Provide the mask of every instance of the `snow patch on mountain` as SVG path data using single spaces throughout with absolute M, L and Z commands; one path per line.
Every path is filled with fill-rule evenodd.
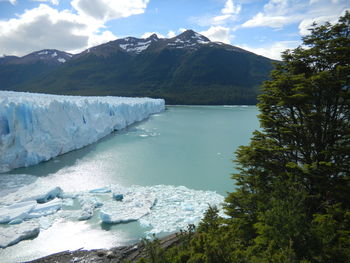
M 119 44 L 119 47 L 123 49 L 128 52 L 140 53 L 148 48 L 152 41 L 151 40 L 143 42 L 144 41 L 142 41 L 135 43 Z M 130 40 L 125 40 L 128 41 Z

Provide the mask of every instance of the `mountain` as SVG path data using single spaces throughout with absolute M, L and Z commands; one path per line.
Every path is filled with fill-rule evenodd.
M 34 52 L 22 57 L 10 56 L 0 57 L 0 90 L 8 90 L 13 89 L 14 85 L 18 85 L 36 78 L 40 76 L 53 70 L 67 61 L 69 61 L 73 56 L 73 55 L 62 51 L 45 49 L 40 51 Z
M 81 53 L 74 56 L 64 64 L 18 85 L 12 86 L 13 90 L 51 93 L 58 94 L 89 95 L 140 96 L 160 97 L 164 98 L 168 104 L 255 104 L 259 87 L 263 81 L 267 79 L 272 68 L 272 60 L 233 46 L 218 42 L 214 42 L 190 29 L 177 36 L 169 39 L 159 38 L 154 34 L 144 39 L 129 37 L 113 41 L 88 49 Z

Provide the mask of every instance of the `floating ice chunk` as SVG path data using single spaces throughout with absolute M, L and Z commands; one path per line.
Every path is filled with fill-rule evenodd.
M 63 198 L 62 205 L 65 206 L 72 207 L 74 204 L 74 200 L 71 198 L 65 198 L 64 200 Z
M 26 201 L 35 201 L 39 203 L 44 203 L 57 197 L 62 197 L 63 193 L 62 189 L 59 187 L 50 188 L 43 186 L 37 185 L 39 184 L 34 183 L 34 184 L 27 185 L 16 189 L 17 191 L 10 193 L 6 195 L 0 199 L 0 204 L 7 205 L 8 205 L 19 202 Z
M 98 188 L 96 189 L 91 190 L 88 192 L 93 193 L 98 193 L 96 194 L 102 193 L 100 194 L 105 193 L 110 193 L 111 191 L 111 189 L 105 188 Z
M 124 197 L 123 194 L 117 194 L 113 193 L 113 199 L 117 201 L 122 201 Z
M 48 202 L 48 201 L 60 196 L 62 193 L 63 192 L 61 188 L 59 187 L 55 187 L 47 192 L 35 197 L 34 197 L 37 201 L 39 203 L 44 203 Z
M 111 185 L 107 187 L 94 189 L 88 192 L 65 193 L 60 191 L 52 191 L 58 187 L 50 189 L 44 186 L 40 180 L 36 180 L 34 184 L 20 188 L 16 193 L 12 193 L 0 198 L 0 203 L 13 203 L 0 208 L 0 222 L 17 224 L 12 227 L 19 227 L 29 219 L 40 224 L 40 228 L 47 228 L 60 218 L 66 220 L 89 220 L 96 212 L 103 223 L 126 223 L 132 221 L 138 221 L 140 225 L 148 228 L 147 233 L 175 232 L 180 229 L 186 229 L 189 224 L 198 224 L 202 218 L 209 205 L 216 205 L 221 212 L 219 213 L 222 217 L 222 204 L 224 200 L 222 196 L 211 191 L 202 191 L 194 190 L 181 186 L 166 186 L 162 185 L 147 187 L 136 186 L 124 187 L 117 185 Z M 59 197 L 42 204 L 36 202 L 38 196 L 47 197 L 49 193 L 59 193 Z M 32 199 L 29 201 L 23 201 L 24 197 Z M 70 208 L 66 209 L 67 201 Z M 75 206 L 78 201 L 81 206 Z M 77 202 L 74 202 L 72 198 L 76 198 Z
M 19 218 L 17 218 L 15 219 L 10 221 L 8 224 L 11 225 L 19 224 L 23 222 L 23 219 Z
M 38 219 L 38 223 L 40 226 L 40 228 L 45 230 L 51 227 L 54 222 L 54 219 L 50 218 L 50 216 L 44 216 L 46 217 L 41 217 Z
M 28 239 L 36 237 L 39 233 L 40 232 L 40 228 L 38 224 L 33 222 L 27 221 L 29 222 L 24 222 L 19 225 L 13 225 L 5 227 L 0 227 L 0 248 L 5 248 L 12 245 L 16 244 L 22 240 Z
M 60 198 L 65 199 L 75 199 L 77 198 L 79 194 L 77 193 L 70 193 L 62 192 L 59 196 Z
M 55 199 L 43 204 L 38 204 L 35 208 L 31 210 L 27 217 L 28 218 L 35 218 L 49 215 L 55 213 L 62 208 L 62 200 L 58 199 Z
M 119 202 L 111 201 L 113 202 L 106 202 L 100 212 L 100 219 L 105 223 L 124 223 L 128 222 L 135 221 L 148 214 L 153 206 L 155 202 L 155 197 L 144 192 L 128 192 L 123 196 L 123 200 Z
M 87 194 L 79 197 L 78 198 L 81 205 L 81 209 L 82 209 L 81 213 L 78 219 L 79 220 L 86 220 L 90 219 L 93 215 L 95 209 L 102 206 L 104 204 L 95 197 Z
M 157 202 L 153 207 L 149 214 L 139 219 L 140 225 L 151 227 L 151 229 L 146 233 L 153 234 L 157 234 L 163 232 L 172 232 L 181 229 L 186 229 L 189 224 L 198 224 L 202 218 L 209 205 L 215 205 L 220 209 L 222 208 L 222 204 L 224 200 L 223 196 L 210 191 L 195 191 L 182 186 L 174 187 L 176 186 L 169 186 L 159 185 L 150 187 L 144 190 L 154 193 L 157 200 Z
M 90 219 L 93 215 L 93 210 L 91 209 L 83 209 L 83 210 L 80 215 L 78 219 L 78 220 L 82 221 Z
M 193 205 L 188 203 L 184 203 L 183 205 L 182 203 L 182 209 L 186 211 L 193 211 L 194 209 Z
M 37 206 L 37 202 L 35 201 L 27 201 L 25 202 L 21 202 L 13 204 L 9 206 L 5 206 L 0 208 L 0 223 L 8 223 L 12 221 L 15 222 L 16 219 L 18 223 L 28 217 L 28 214 Z

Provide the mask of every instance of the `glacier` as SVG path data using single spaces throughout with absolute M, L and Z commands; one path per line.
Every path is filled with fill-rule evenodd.
M 163 99 L 115 97 L 92 97 L 52 95 L 9 91 L 0 91 L 0 173 L 20 167 L 30 166 L 50 159 L 64 153 L 81 148 L 98 140 L 116 130 L 120 130 L 133 123 L 142 120 L 155 113 L 165 110 L 165 103 Z

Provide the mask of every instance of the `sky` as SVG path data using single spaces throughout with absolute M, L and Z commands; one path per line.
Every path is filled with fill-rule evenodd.
M 129 36 L 140 37 L 146 37 L 155 32 L 160 37 L 174 37 L 187 29 L 191 29 L 206 36 L 213 41 L 218 41 L 233 45 L 273 59 L 280 59 L 281 51 L 294 48 L 301 44 L 301 37 L 309 34 L 308 29 L 313 22 L 322 23 L 326 21 L 334 22 L 350 8 L 350 0 L 0 0 L 0 56 L 9 55 L 22 56 L 32 52 L 44 49 L 56 49 L 76 54 L 88 48 L 116 39 Z

